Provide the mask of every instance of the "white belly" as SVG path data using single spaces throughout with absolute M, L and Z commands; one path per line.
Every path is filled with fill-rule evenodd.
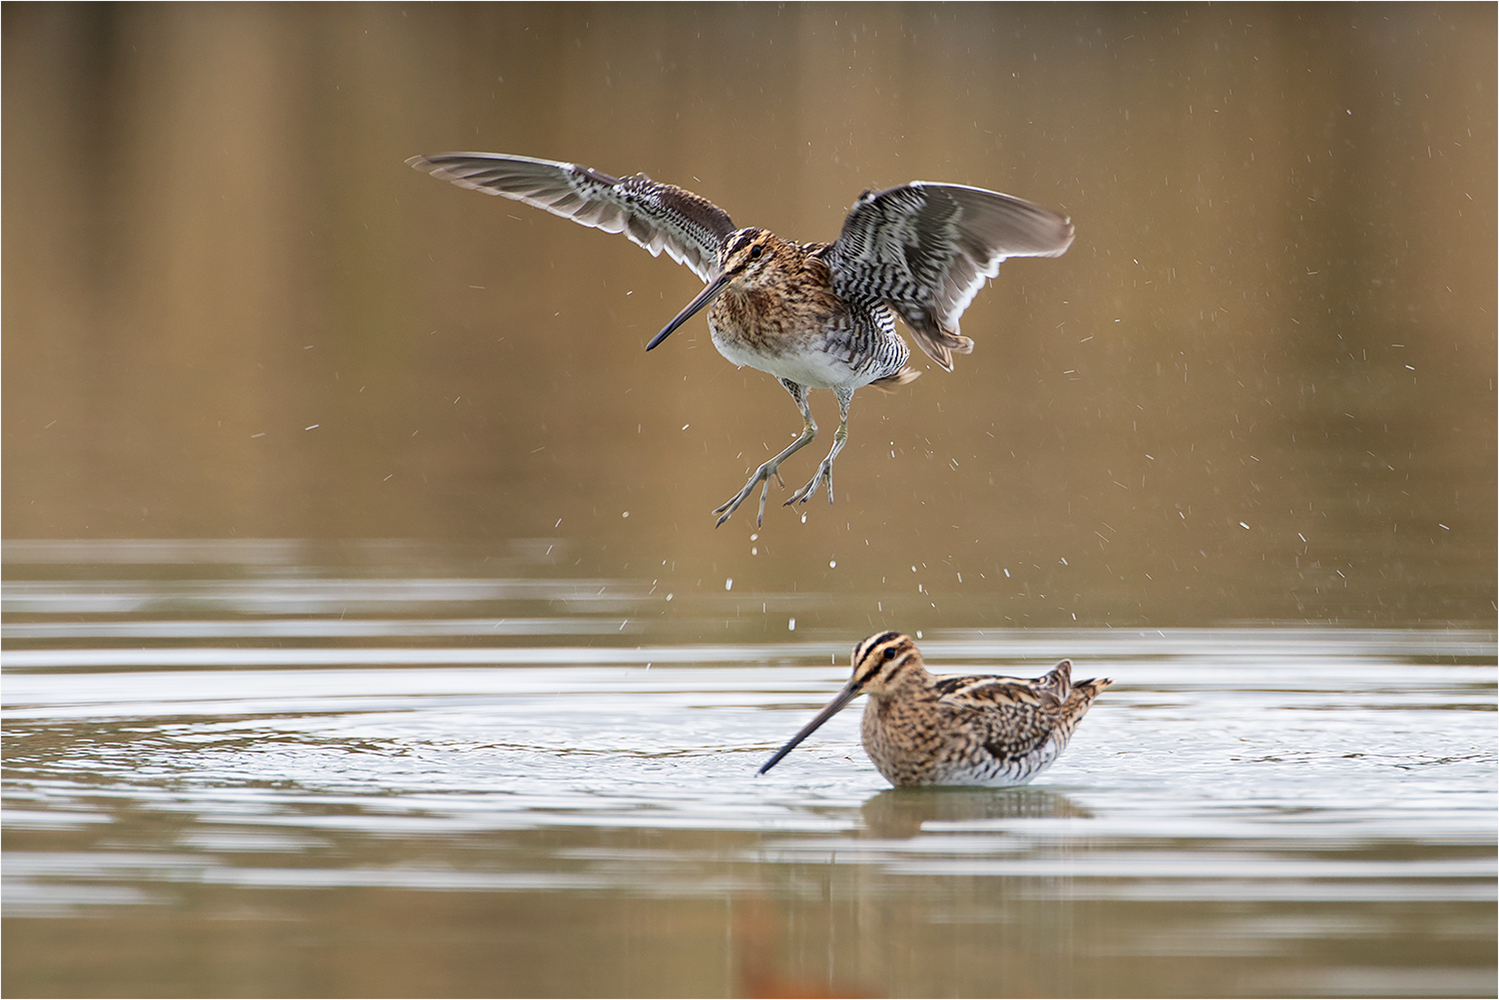
M 819 351 L 778 354 L 767 354 L 745 348 L 742 344 L 720 338 L 717 330 L 712 328 L 712 339 L 715 346 L 726 359 L 737 366 L 748 366 L 811 388 L 841 388 L 851 390 L 865 386 L 874 381 L 874 373 L 867 371 L 855 371 L 841 358 Z

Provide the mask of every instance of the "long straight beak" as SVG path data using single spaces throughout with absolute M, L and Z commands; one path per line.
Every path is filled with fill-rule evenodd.
M 725 290 L 730 279 L 730 275 L 722 274 L 711 282 L 670 322 L 646 345 L 646 352 L 654 349 L 672 333 Z
M 852 681 L 830 702 L 800 731 L 783 746 L 758 770 L 757 775 L 763 775 L 799 744 L 845 706 L 862 691 L 858 686 Z

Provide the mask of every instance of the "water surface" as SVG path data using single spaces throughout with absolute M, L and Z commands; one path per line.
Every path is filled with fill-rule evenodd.
M 685 605 L 669 627 L 644 582 L 438 575 L 380 578 L 368 553 L 359 572 L 265 558 L 266 544 L 212 543 L 217 564 L 190 575 L 145 561 L 184 550 L 162 542 L 155 548 L 84 545 L 111 558 L 77 565 L 78 548 L 34 546 L 6 550 L 4 889 L 7 990 L 20 994 L 771 994 L 1492 995 L 1495 985 L 1495 643 L 1492 631 L 1263 627 L 1157 630 L 941 631 L 920 640 L 937 669 L 1037 673 L 1065 653 L 1081 675 L 1115 677 L 1058 763 L 1031 786 L 1012 790 L 890 790 L 858 747 L 856 705 L 762 778 L 754 769 L 844 682 L 852 638 L 797 633 L 778 643 L 688 641 L 716 620 Z

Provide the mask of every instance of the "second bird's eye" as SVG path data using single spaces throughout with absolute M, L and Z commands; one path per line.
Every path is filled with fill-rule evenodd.
M 762 247 L 757 244 L 750 249 L 749 255 L 751 259 L 758 259 L 762 253 Z

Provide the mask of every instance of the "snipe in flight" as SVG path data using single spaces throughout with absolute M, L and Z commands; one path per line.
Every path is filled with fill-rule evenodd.
M 1071 682 L 1071 663 L 1064 660 L 1041 678 L 1031 679 L 991 675 L 931 675 L 925 668 L 922 656 L 911 637 L 890 630 L 865 639 L 853 649 L 853 676 L 843 690 L 758 770 L 762 775 L 861 692 L 869 695 L 861 726 L 863 747 L 879 772 L 894 785 L 958 785 L 1000 787 L 1027 783 L 1057 758 L 1098 694 L 1113 683 L 1109 678 Z
M 832 502 L 831 466 L 846 442 L 848 410 L 854 391 L 869 384 L 886 391 L 919 375 L 907 365 L 910 350 L 896 332 L 894 318 L 899 314 L 927 355 L 950 372 L 954 353 L 970 353 L 974 342 L 960 333 L 959 318 L 985 280 L 997 275 L 1000 262 L 1011 256 L 1058 256 L 1072 244 L 1073 226 L 1067 218 L 1023 200 L 981 188 L 921 182 L 860 195 L 846 217 L 840 237 L 832 243 L 796 243 L 757 228 L 736 228 L 727 213 L 698 195 L 640 174 L 619 179 L 580 165 L 503 154 L 445 153 L 407 159 L 410 166 L 474 191 L 507 197 L 606 232 L 621 232 L 656 256 L 663 251 L 707 282 L 706 287 L 645 346 L 650 351 L 706 305 L 713 344 L 729 361 L 773 374 L 793 397 L 805 423 L 801 433 L 788 447 L 758 467 L 739 493 L 714 511 L 721 526 L 761 482 L 758 522 L 762 521 L 772 475 L 781 483 L 780 464 L 815 438 L 817 430 L 807 400 L 809 388 L 832 389 L 839 403 L 840 421 L 831 449 L 811 479 L 784 503 L 809 500 L 823 481 Z

